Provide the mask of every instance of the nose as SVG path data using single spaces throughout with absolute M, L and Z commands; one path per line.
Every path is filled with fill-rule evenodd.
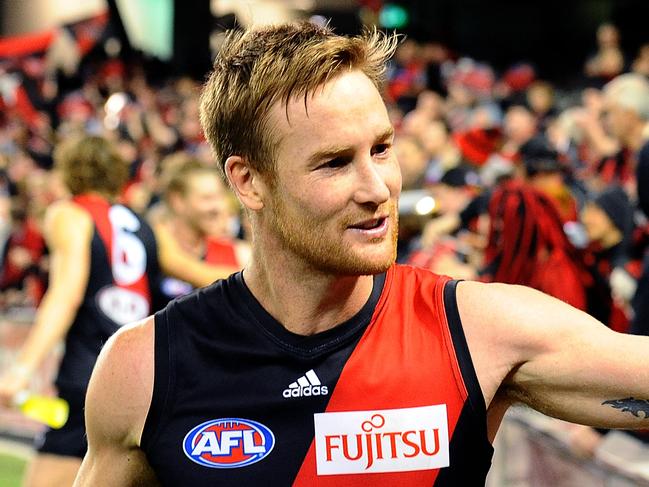
M 366 160 L 359 162 L 358 167 L 358 179 L 356 187 L 355 196 L 356 202 L 362 205 L 365 204 L 379 205 L 383 204 L 389 200 L 391 195 L 391 183 L 395 176 L 393 173 L 398 171 L 398 165 L 392 162 L 383 161 L 378 163 L 369 156 Z

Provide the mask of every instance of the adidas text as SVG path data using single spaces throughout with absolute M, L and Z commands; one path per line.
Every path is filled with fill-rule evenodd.
M 321 382 L 313 369 L 311 369 L 303 376 L 302 376 L 288 386 L 283 392 L 283 397 L 287 398 L 296 397 L 305 397 L 327 395 L 328 393 L 328 387 L 321 384 Z

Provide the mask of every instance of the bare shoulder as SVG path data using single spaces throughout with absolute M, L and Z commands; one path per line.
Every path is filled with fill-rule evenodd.
M 88 213 L 76 203 L 69 199 L 62 199 L 48 206 L 46 213 L 46 219 L 51 220 L 58 220 L 67 218 L 78 219 L 89 219 Z
M 457 290 L 457 303 L 464 331 L 478 377 L 488 406 L 511 373 L 519 367 L 551 352 L 583 341 L 584 336 L 594 339 L 608 340 L 609 331 L 606 327 L 585 313 L 557 299 L 536 290 L 524 286 L 466 281 L 459 284 Z
M 92 219 L 89 214 L 76 204 L 70 200 L 61 200 L 54 203 L 48 207 L 45 216 L 45 226 L 44 224 L 45 235 L 49 242 L 54 244 L 67 240 L 70 234 L 82 236 L 89 236 L 93 226 Z
M 604 325 L 583 312 L 562 301 L 529 287 L 496 283 L 466 282 L 459 284 L 457 293 L 458 305 L 465 328 L 475 329 L 483 339 L 494 338 L 504 347 L 537 346 L 550 340 L 555 341 L 561 339 L 562 335 L 569 335 L 586 330 L 593 332 L 606 331 Z
M 149 317 L 143 321 L 124 327 L 107 342 L 100 355 L 92 375 L 86 399 L 85 410 L 88 450 L 74 485 L 80 487 L 100 485 L 108 487 L 127 486 L 160 485 L 139 444 L 141 435 L 148 411 L 153 389 L 153 318 Z
M 154 372 L 154 318 L 150 317 L 142 321 L 126 326 L 110 338 L 102 350 L 94 370 L 89 387 L 86 402 L 86 420 L 90 436 L 91 430 L 95 428 L 103 435 L 111 435 L 113 440 L 117 440 L 130 446 L 138 446 L 152 397 Z

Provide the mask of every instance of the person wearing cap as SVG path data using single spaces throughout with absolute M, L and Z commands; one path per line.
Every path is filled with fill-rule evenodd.
M 580 217 L 590 244 L 584 257 L 593 281 L 587 289 L 588 306 L 587 310 L 590 314 L 617 331 L 627 332 L 628 324 L 628 319 L 624 310 L 612 299 L 610 281 L 612 270 L 618 266 L 623 267 L 628 259 L 628 244 L 633 225 L 633 209 L 628 197 L 622 188 L 618 186 L 614 186 L 594 196 L 586 205 L 581 213 Z
M 576 202 L 565 182 L 563 170 L 563 166 L 559 160 L 559 156 L 556 150 L 544 136 L 535 136 L 523 144 L 519 150 L 527 183 L 533 188 L 547 196 L 555 205 L 563 222 L 575 221 L 577 217 Z

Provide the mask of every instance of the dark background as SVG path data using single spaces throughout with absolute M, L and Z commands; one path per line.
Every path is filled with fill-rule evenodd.
M 541 76 L 549 79 L 565 81 L 572 79 L 581 72 L 586 57 L 596 49 L 596 29 L 601 22 L 609 21 L 617 25 L 621 32 L 622 46 L 628 61 L 632 60 L 641 44 L 649 41 L 649 0 L 551 0 L 530 2 L 511 0 L 399 0 L 388 3 L 401 5 L 409 12 L 409 25 L 400 31 L 420 41 L 431 40 L 442 41 L 460 55 L 466 55 L 481 61 L 487 61 L 498 69 L 503 69 L 512 64 L 521 61 L 533 62 Z M 342 31 L 350 32 L 360 27 L 357 12 L 336 12 L 324 9 L 323 13 L 332 16 L 332 24 Z
M 480 61 L 487 61 L 500 71 L 515 62 L 526 61 L 534 64 L 540 77 L 559 82 L 572 80 L 581 73 L 586 57 L 595 51 L 595 33 L 598 25 L 608 20 L 620 28 L 623 48 L 628 62 L 632 61 L 642 43 L 649 42 L 649 0 L 547 0 L 543 1 L 495 0 L 315 0 L 315 11 L 306 14 L 320 14 L 331 19 L 331 23 L 340 33 L 357 33 L 360 29 L 359 8 L 364 7 L 377 9 L 388 3 L 400 5 L 409 12 L 409 23 L 400 31 L 419 41 L 434 40 L 443 42 L 458 55 L 470 56 Z M 210 0 L 174 0 L 174 46 L 172 63 L 178 71 L 184 71 L 199 76 L 211 66 L 209 43 L 210 32 L 220 26 L 230 27 L 233 23 L 231 18 L 215 19 L 210 12 Z M 11 18 L 11 11 L 20 0 L 0 0 L 0 27 Z M 114 0 L 106 0 L 113 13 L 120 11 Z

